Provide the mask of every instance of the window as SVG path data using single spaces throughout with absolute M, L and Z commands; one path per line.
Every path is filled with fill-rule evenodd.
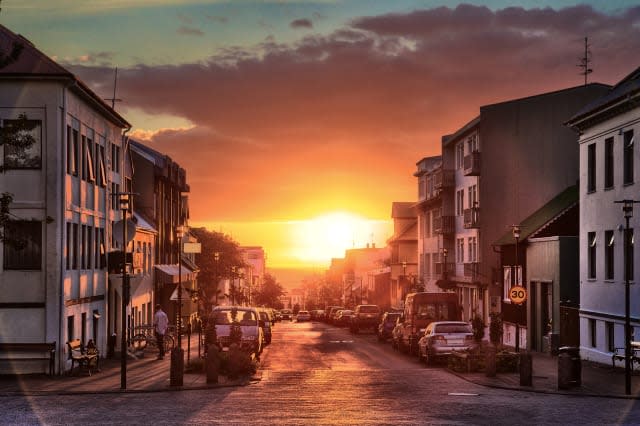
M 464 205 L 464 190 L 461 189 L 456 192 L 456 215 L 460 217 L 463 213 Z
M 633 183 L 634 179 L 634 135 L 633 130 L 630 130 L 623 133 L 623 166 L 624 184 L 629 184 Z
M 86 138 L 86 162 L 85 167 L 86 165 L 86 175 L 87 181 L 91 182 L 95 182 L 94 163 L 94 144 L 91 138 Z
M 94 232 L 93 227 L 89 226 L 87 226 L 87 263 L 86 268 L 89 269 L 93 269 L 94 267 L 93 261 L 94 257 L 94 243 L 93 236 Z
M 75 320 L 73 315 L 71 315 L 67 317 L 67 340 L 69 341 L 74 340 L 75 336 L 74 324 Z M 69 358 L 71 358 L 71 352 L 69 352 Z
M 98 184 L 103 188 L 107 186 L 107 178 L 104 159 L 105 157 L 105 153 L 104 146 L 99 145 L 97 155 L 98 158 L 97 163 L 96 173 L 98 174 Z
M 72 174 L 78 177 L 79 167 L 78 157 L 79 153 L 79 132 L 77 128 L 73 128 L 72 133 L 72 151 L 73 149 L 72 155 L 73 167 Z
M 426 178 L 424 175 L 419 177 L 419 199 L 423 199 L 426 198 Z
M 604 170 L 605 178 L 604 187 L 605 189 L 612 188 L 614 185 L 614 138 L 612 137 L 605 140 L 605 159 Z
M 474 152 L 478 151 L 477 136 L 476 134 L 472 135 L 467 138 L 467 152 L 470 154 Z
M 455 149 L 456 155 L 456 168 L 459 169 L 463 168 L 464 162 L 464 144 L 461 142 L 456 145 Z
M 456 262 L 459 263 L 464 263 L 464 238 L 459 238 L 457 239 L 456 250 Z
M 614 240 L 615 238 L 613 230 L 606 230 L 605 233 L 605 280 L 614 280 Z
M 595 279 L 596 277 L 596 232 L 589 232 L 587 238 L 588 245 L 587 249 L 588 257 L 587 261 L 588 265 L 588 279 Z
M 4 167 L 8 169 L 37 169 L 41 168 L 41 142 L 42 136 L 41 125 L 41 121 L 28 119 L 26 115 L 22 114 L 17 120 L 2 120 L 2 137 L 4 145 Z
M 5 224 L 4 231 L 4 257 L 3 261 L 5 270 L 40 270 L 42 262 L 42 223 L 39 221 L 10 221 Z
M 469 237 L 468 240 L 468 261 L 471 262 L 477 262 L 477 241 L 476 237 Z
M 78 268 L 78 236 L 78 224 L 74 223 L 73 225 L 72 244 L 72 269 L 75 269 L 74 270 Z
M 81 341 L 82 345 L 86 345 L 87 341 L 86 327 L 87 323 L 87 316 L 86 312 L 82 312 L 81 315 Z
M 66 224 L 66 235 L 65 256 L 66 268 L 67 270 L 71 269 L 71 259 L 72 247 L 71 240 L 72 224 L 68 222 Z
M 588 147 L 588 157 L 587 162 L 588 162 L 587 166 L 588 170 L 587 183 L 587 191 L 592 192 L 596 190 L 596 145 L 591 143 Z
M 615 348 L 615 332 L 614 323 L 612 322 L 606 321 L 608 322 L 605 322 L 606 331 L 607 347 L 608 352 L 614 352 Z
M 113 143 L 111 143 L 111 168 L 114 172 L 119 173 L 120 157 L 120 147 Z
M 596 320 L 594 319 L 589 319 L 589 323 L 590 341 L 590 345 L 595 348 L 597 345 L 597 337 Z
M 86 225 L 81 225 L 80 231 L 81 233 L 80 237 L 81 243 L 79 247 L 79 249 L 81 256 L 80 265 L 80 269 L 86 269 L 86 248 L 87 244 L 86 237 Z
M 625 255 L 625 280 L 633 281 L 634 277 L 634 266 L 633 262 L 634 256 L 634 232 L 633 228 L 629 228 L 629 231 L 627 237 L 627 242 L 626 247 L 627 245 L 629 251 L 628 254 L 628 258 L 632 261 L 626 261 L 627 257 Z
M 469 208 L 472 208 L 477 207 L 478 202 L 477 195 L 477 185 L 472 185 L 468 187 L 468 200 Z

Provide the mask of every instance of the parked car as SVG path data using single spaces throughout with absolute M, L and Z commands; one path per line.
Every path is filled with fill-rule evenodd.
M 338 311 L 334 321 L 334 324 L 338 326 L 350 326 L 350 324 L 354 314 L 354 311 L 346 309 L 343 309 Z
M 280 311 L 282 320 L 293 320 L 293 312 L 289 309 L 284 309 Z
M 329 306 L 326 310 L 325 321 L 330 324 L 333 324 L 334 322 L 337 311 L 344 309 L 346 308 L 342 306 Z
M 392 348 L 401 351 L 402 331 L 404 326 L 402 313 L 401 315 L 397 318 L 391 334 Z
M 275 321 L 278 322 L 282 321 L 282 315 L 280 311 L 279 310 L 275 310 L 274 313 L 275 317 Z
M 357 305 L 350 323 L 350 331 L 356 335 L 361 330 L 369 329 L 375 333 L 376 332 L 380 315 L 380 309 L 377 305 L 367 304 Z
M 402 314 L 398 312 L 385 312 L 382 317 L 380 321 L 376 330 L 377 338 L 381 341 L 385 341 L 391 338 L 393 330 L 396 325 L 398 319 Z
M 324 310 L 322 310 L 316 309 L 318 310 L 313 310 L 310 312 L 311 316 L 311 319 L 314 321 L 319 321 L 324 319 Z
M 272 339 L 272 330 L 273 322 L 271 318 L 267 309 L 260 309 L 259 312 L 260 317 L 259 318 L 259 324 L 263 331 L 264 341 L 266 345 L 270 344 Z
M 240 345 L 241 349 L 254 354 L 257 358 L 263 350 L 264 334 L 262 328 L 259 323 L 259 314 L 256 308 L 248 307 L 216 306 L 212 312 L 212 317 L 215 325 L 218 344 L 223 351 L 228 349 L 231 343 L 231 326 L 234 321 L 233 317 L 235 312 L 235 320 L 240 326 L 242 334 Z
M 474 347 L 478 344 L 474 341 L 472 326 L 468 323 L 460 321 L 447 321 L 445 322 L 433 322 L 428 325 L 423 335 L 418 342 L 419 358 L 428 364 L 439 358 L 446 357 L 455 351 L 463 351 Z
M 311 321 L 311 316 L 308 310 L 300 310 L 297 315 L 296 317 L 296 321 L 299 322 Z

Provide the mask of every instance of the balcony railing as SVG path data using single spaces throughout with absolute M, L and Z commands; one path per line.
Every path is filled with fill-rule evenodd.
M 439 189 L 450 188 L 455 186 L 455 174 L 454 170 L 442 170 L 442 169 L 435 172 L 433 177 L 434 181 L 434 188 Z
M 479 263 L 477 262 L 473 262 L 469 263 L 464 263 L 464 276 L 467 277 L 471 277 L 474 279 L 476 278 L 479 272 Z
M 464 219 L 464 228 L 467 229 L 479 228 L 479 207 L 472 207 L 474 208 L 464 209 L 463 213 Z
M 435 233 L 440 234 L 451 234 L 455 232 L 455 216 L 440 216 L 438 217 L 434 217 L 433 222 L 433 228 Z
M 446 272 L 448 276 L 452 276 L 453 268 L 453 264 L 448 262 L 446 263 L 440 262 L 436 262 L 435 265 L 435 271 L 436 275 L 444 276 L 445 271 Z
M 470 154 L 464 157 L 464 174 L 467 176 L 480 176 L 480 152 L 475 151 Z

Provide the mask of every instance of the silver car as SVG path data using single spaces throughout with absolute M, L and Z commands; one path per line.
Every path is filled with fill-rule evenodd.
M 214 321 L 218 341 L 220 348 L 224 351 L 228 350 L 231 342 L 230 331 L 231 333 L 231 326 L 234 321 L 234 315 L 236 321 L 240 327 L 242 333 L 240 347 L 250 353 L 254 353 L 257 358 L 262 351 L 264 342 L 264 336 L 263 331 L 259 324 L 259 313 L 256 308 L 244 307 L 216 306 L 212 312 L 212 317 Z
M 419 358 L 428 364 L 432 363 L 435 359 L 446 357 L 456 351 L 462 351 L 474 348 L 477 344 L 474 340 L 472 326 L 468 323 L 460 321 L 444 321 L 442 322 L 433 322 L 428 325 L 418 343 Z

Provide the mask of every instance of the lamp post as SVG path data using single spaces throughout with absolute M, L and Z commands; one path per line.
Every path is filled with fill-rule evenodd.
M 236 270 L 236 266 L 231 266 L 231 286 L 230 290 L 231 296 L 231 300 L 232 306 L 235 306 L 235 280 Z
M 182 239 L 186 233 L 188 228 L 182 225 L 180 225 L 175 228 L 177 247 L 178 276 L 177 299 L 177 305 L 175 317 L 176 330 L 177 334 L 177 344 L 171 352 L 171 357 L 170 386 L 183 386 L 184 361 L 184 355 L 181 344 L 182 326 L 182 312 L 181 308 L 182 302 L 181 267 L 182 243 Z
M 215 270 L 215 274 L 214 278 L 215 282 L 215 290 L 214 288 L 215 296 L 215 304 L 217 307 L 218 303 L 218 289 L 219 281 L 218 272 L 220 256 L 220 252 L 214 252 Z M 209 313 L 208 311 L 207 316 Z
M 443 279 L 445 282 L 448 278 L 447 258 L 448 254 L 448 250 L 445 248 L 442 249 L 443 261 Z
M 633 260 L 631 257 L 631 236 L 629 224 L 631 217 L 633 217 L 633 205 L 640 202 L 627 199 L 613 202 L 623 204 L 623 209 L 624 217 L 626 222 L 624 242 L 625 280 L 625 367 L 625 394 L 631 395 L 631 356 L 632 358 L 631 340 L 632 330 L 630 322 L 630 282 L 633 264 Z
M 125 390 L 127 386 L 127 314 L 126 312 L 128 304 L 129 294 L 129 285 L 127 271 L 127 248 L 128 244 L 127 237 L 127 224 L 126 219 L 127 213 L 130 209 L 131 205 L 130 200 L 130 193 L 118 193 L 120 208 L 122 212 L 123 235 L 122 262 L 122 292 L 121 315 L 121 389 Z
M 518 244 L 521 233 L 520 225 L 512 225 L 512 233 L 515 240 L 515 277 L 516 285 L 520 285 L 518 278 L 519 274 L 518 253 Z M 520 347 L 520 328 L 519 313 L 517 310 L 516 319 L 516 332 L 515 351 L 519 353 Z

